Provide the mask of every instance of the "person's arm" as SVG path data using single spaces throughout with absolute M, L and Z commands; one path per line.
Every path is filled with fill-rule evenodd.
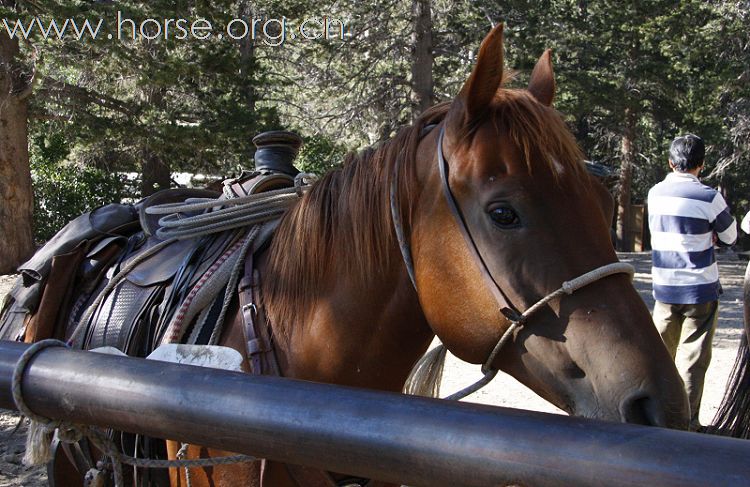
M 712 206 L 718 210 L 717 215 L 714 221 L 714 231 L 719 245 L 731 246 L 736 242 L 737 236 L 737 227 L 735 219 L 731 214 L 725 200 L 718 192 L 712 204 Z
M 750 234 L 750 210 L 744 217 L 742 221 L 740 226 L 742 230 L 746 233 Z

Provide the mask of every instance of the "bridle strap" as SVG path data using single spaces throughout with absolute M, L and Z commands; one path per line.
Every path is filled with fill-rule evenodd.
M 437 150 L 438 164 L 444 195 L 449 208 L 467 245 L 468 249 L 475 261 L 483 279 L 488 287 L 504 316 L 511 321 L 520 317 L 520 313 L 505 294 L 492 276 L 485 261 L 478 249 L 477 245 L 468 229 L 465 219 L 456 201 L 449 184 L 449 167 L 443 151 L 443 141 L 445 133 L 445 126 L 441 126 L 437 144 Z
M 511 320 L 510 324 L 494 347 L 488 358 L 482 366 L 483 378 L 444 399 L 451 400 L 459 400 L 478 390 L 487 384 L 496 376 L 498 371 L 491 366 L 500 351 L 516 330 L 523 326 L 534 313 L 544 307 L 551 301 L 564 295 L 570 295 L 579 289 L 599 280 L 612 275 L 622 273 L 628 274 L 632 280 L 634 269 L 632 265 L 621 262 L 616 262 L 601 266 L 569 281 L 565 281 L 559 289 L 542 298 L 520 315 L 517 320 Z
M 394 229 L 399 247 L 408 275 L 413 286 L 416 292 L 417 288 L 413 263 L 410 247 L 405 235 L 401 213 L 397 199 L 399 178 L 399 165 L 397 159 L 393 166 L 393 171 L 391 175 L 390 192 L 389 196 L 390 210 Z M 423 138 L 437 126 L 435 122 L 423 127 L 420 132 L 419 139 Z
M 398 163 L 396 162 L 393 167 L 393 172 L 391 176 L 390 193 L 389 198 L 391 215 L 394 229 L 405 266 L 411 282 L 416 292 L 417 289 L 413 263 L 409 244 L 405 236 L 401 214 L 396 197 L 398 193 Z

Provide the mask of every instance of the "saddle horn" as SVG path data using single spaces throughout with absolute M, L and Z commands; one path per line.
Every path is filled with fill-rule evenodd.
M 293 164 L 298 154 L 303 142 L 302 138 L 296 133 L 287 131 L 267 131 L 256 136 L 251 140 L 256 147 L 255 157 L 255 169 L 258 171 L 267 171 L 280 172 L 294 177 L 300 172 Z

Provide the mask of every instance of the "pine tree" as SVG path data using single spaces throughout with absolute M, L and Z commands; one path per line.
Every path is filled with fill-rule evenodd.
M 28 137 L 27 124 L 28 100 L 32 91 L 35 74 L 34 58 L 21 53 L 18 39 L 11 39 L 7 32 L 0 31 L 0 238 L 4 242 L 0 249 L 0 274 L 11 273 L 34 251 L 31 225 L 32 219 L 33 198 L 28 160 Z M 0 17 L 16 8 L 15 2 L 7 0 L 1 0 L 0 5 Z

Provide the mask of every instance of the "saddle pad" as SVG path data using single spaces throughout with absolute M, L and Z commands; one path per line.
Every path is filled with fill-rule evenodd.
M 241 372 L 242 370 L 243 356 L 236 350 L 227 346 L 207 345 L 165 344 L 157 348 L 156 350 L 146 357 L 147 359 L 180 364 L 184 364 L 211 368 Z

